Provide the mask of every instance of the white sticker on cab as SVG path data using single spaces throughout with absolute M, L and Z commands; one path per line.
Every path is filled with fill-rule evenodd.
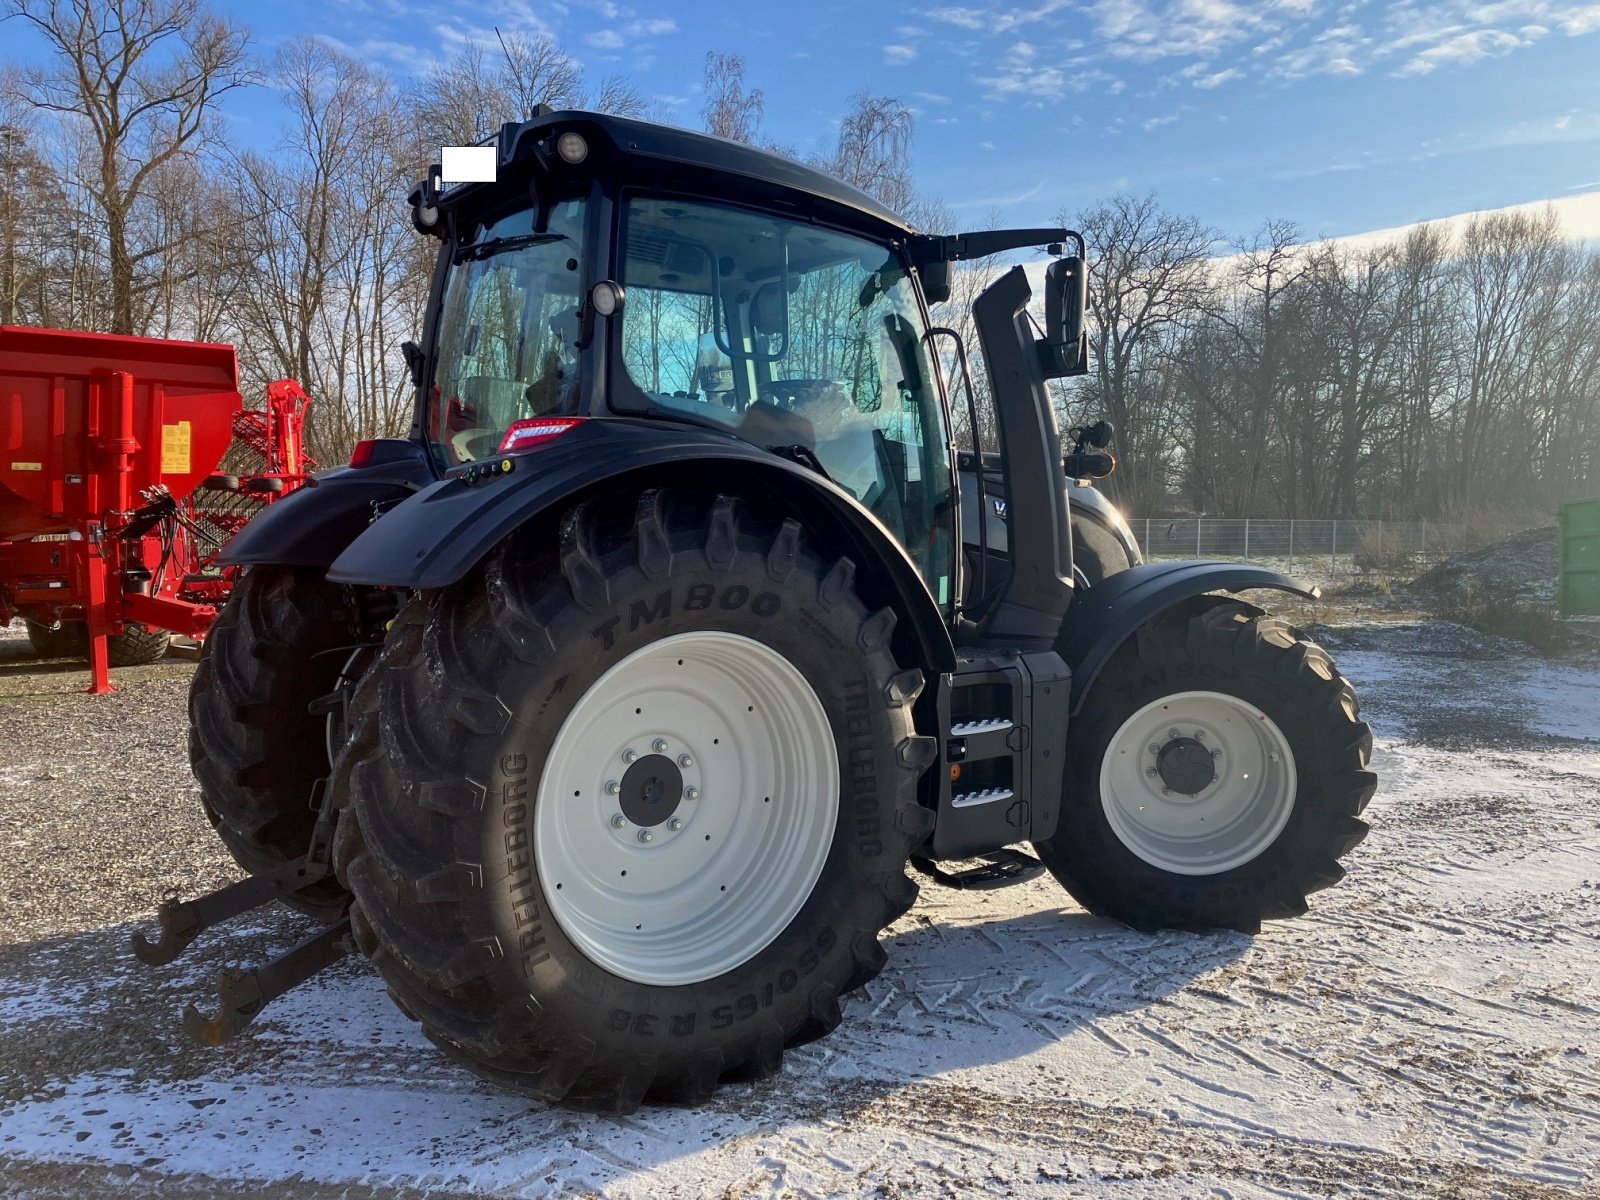
M 441 182 L 448 184 L 482 182 L 492 182 L 496 181 L 497 151 L 495 145 L 485 146 L 444 146 L 441 152 Z

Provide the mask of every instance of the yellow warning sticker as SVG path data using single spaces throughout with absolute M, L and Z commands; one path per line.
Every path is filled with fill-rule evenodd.
M 13 471 L 22 472 L 42 472 L 42 463 L 32 462 L 12 461 L 10 466 Z
M 174 424 L 162 424 L 161 469 L 163 474 L 187 474 L 191 468 L 192 427 L 190 422 L 184 421 Z

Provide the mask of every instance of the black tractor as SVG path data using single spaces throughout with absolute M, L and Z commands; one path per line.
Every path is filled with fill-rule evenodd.
M 920 880 L 959 888 L 998 887 L 1049 871 L 1082 907 L 1140 928 L 1240 929 L 1305 912 L 1308 894 L 1338 880 L 1375 784 L 1354 691 L 1319 647 L 1235 593 L 1256 588 L 1310 594 L 1289 577 L 1230 561 L 1144 564 L 1120 516 L 1083 480 L 1109 471 L 1108 427 L 1089 427 L 1064 454 L 1046 381 L 1086 371 L 1084 239 L 1061 228 L 924 236 L 868 196 L 785 158 L 690 132 L 583 112 L 540 112 L 499 132 L 495 181 L 445 186 L 437 169 L 409 197 L 415 228 L 440 242 L 425 330 L 404 348 L 418 398 L 408 438 L 362 442 L 350 461 L 255 518 L 227 553 L 244 578 L 209 637 L 191 689 L 191 756 L 208 817 L 250 878 L 198 900 L 162 906 L 160 942 L 135 941 L 146 962 L 169 962 L 204 928 L 277 897 L 328 925 L 280 959 L 223 978 L 220 1011 L 186 1017 L 201 1041 L 226 1041 L 278 994 L 352 949 L 370 958 L 396 1002 L 446 1054 L 491 1081 L 572 1106 L 627 1112 L 646 1100 L 700 1101 L 724 1081 L 776 1072 L 785 1049 L 825 1036 L 841 1019 L 840 1001 L 885 965 L 879 933 L 913 905 Z M 1040 336 L 1024 269 L 1000 270 L 973 306 L 999 453 L 958 453 L 951 398 L 977 428 L 965 346 L 929 321 L 958 261 L 1047 247 Z

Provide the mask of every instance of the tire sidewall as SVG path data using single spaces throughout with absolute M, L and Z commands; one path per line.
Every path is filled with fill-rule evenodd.
M 603 1045 L 606 1051 L 672 1057 L 674 1040 L 703 1058 L 708 1039 L 736 1042 L 767 1027 L 788 1031 L 804 1020 L 816 991 L 834 996 L 851 970 L 851 941 L 865 924 L 863 900 L 879 878 L 904 872 L 890 851 L 901 777 L 894 750 L 906 731 L 886 700 L 886 687 L 895 667 L 886 649 L 864 647 L 859 636 L 866 613 L 850 591 L 828 602 L 821 563 L 803 552 L 786 578 L 774 578 L 763 557 L 742 548 L 725 568 L 713 567 L 702 552 L 674 553 L 670 567 L 652 576 L 633 563 L 608 574 L 607 600 L 590 611 L 570 603 L 545 623 L 549 651 L 532 662 L 511 660 L 496 689 L 512 718 L 503 734 L 474 739 L 464 760 L 469 777 L 486 781 L 480 852 L 490 919 L 514 987 L 520 987 L 564 1029 Z M 835 739 L 840 771 L 838 816 L 822 872 L 798 914 L 768 946 L 721 976 L 689 985 L 648 985 L 621 978 L 593 962 L 567 937 L 546 901 L 534 844 L 541 769 L 572 706 L 606 671 L 629 655 L 672 634 L 707 630 L 746 636 L 780 653 L 806 678 L 821 704 Z

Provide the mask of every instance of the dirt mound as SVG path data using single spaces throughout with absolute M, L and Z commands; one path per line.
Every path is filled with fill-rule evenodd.
M 1512 601 L 1553 604 L 1558 585 L 1560 545 L 1558 528 L 1553 525 L 1528 529 L 1481 548 L 1456 554 L 1410 583 L 1410 589 L 1444 602 L 1460 604 Z

